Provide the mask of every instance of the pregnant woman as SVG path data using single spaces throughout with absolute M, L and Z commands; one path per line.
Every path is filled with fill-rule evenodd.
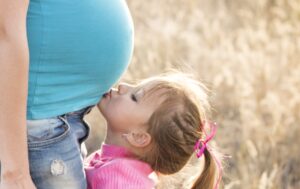
M 83 120 L 83 116 L 88 113 L 92 106 L 98 103 L 103 94 L 110 89 L 119 78 L 127 67 L 133 51 L 133 23 L 125 0 L 21 0 L 0 0 L 0 90 L 1 94 L 0 103 L 0 146 L 1 178 L 0 189 L 59 189 L 86 189 L 86 181 L 82 164 L 83 142 L 88 135 L 89 129 L 87 125 Z

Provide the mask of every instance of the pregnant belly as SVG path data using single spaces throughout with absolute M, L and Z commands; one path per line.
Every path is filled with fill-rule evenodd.
M 29 83 L 41 86 L 56 85 L 77 85 L 89 82 L 89 85 L 98 85 L 100 93 L 106 90 L 117 81 L 128 65 L 132 54 L 133 46 L 133 27 L 132 20 L 125 1 L 121 0 L 113 0 L 109 1 L 103 0 L 72 0 L 31 0 L 27 16 L 27 29 L 30 54 L 30 79 L 35 81 Z

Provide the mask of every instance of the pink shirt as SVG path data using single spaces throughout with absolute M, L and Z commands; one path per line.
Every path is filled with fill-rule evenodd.
M 86 159 L 85 164 L 85 168 L 88 186 L 88 189 L 151 189 L 155 187 L 155 182 L 148 177 L 153 171 L 150 166 L 146 163 L 135 159 L 130 158 L 130 153 L 126 148 L 118 146 L 110 145 L 103 144 L 102 148 L 91 155 Z

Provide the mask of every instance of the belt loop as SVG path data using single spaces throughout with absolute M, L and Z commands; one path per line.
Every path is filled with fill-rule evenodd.
M 64 115 L 59 115 L 58 118 L 62 121 L 66 123 L 67 121 L 67 116 L 66 118 L 67 114 L 62 114 Z

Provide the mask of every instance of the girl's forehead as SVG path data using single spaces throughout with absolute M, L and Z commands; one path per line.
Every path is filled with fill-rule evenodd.
M 157 82 L 151 81 L 146 81 L 139 83 L 136 88 L 137 91 L 141 91 L 140 90 L 144 92 L 145 94 L 151 92 L 157 91 L 156 87 L 158 84 Z
M 151 81 L 145 81 L 147 82 L 143 82 L 138 85 L 137 85 L 136 89 L 136 93 L 140 95 L 141 95 L 141 99 L 144 101 L 153 101 L 153 100 L 157 102 L 157 101 L 161 101 L 165 98 L 162 97 L 165 96 L 167 91 L 167 89 L 162 86 L 161 87 L 159 82 Z
M 153 79 L 153 80 L 148 79 L 150 80 L 145 80 L 140 82 L 137 86 L 146 89 L 144 90 L 149 90 L 155 88 L 162 83 L 161 81 Z

